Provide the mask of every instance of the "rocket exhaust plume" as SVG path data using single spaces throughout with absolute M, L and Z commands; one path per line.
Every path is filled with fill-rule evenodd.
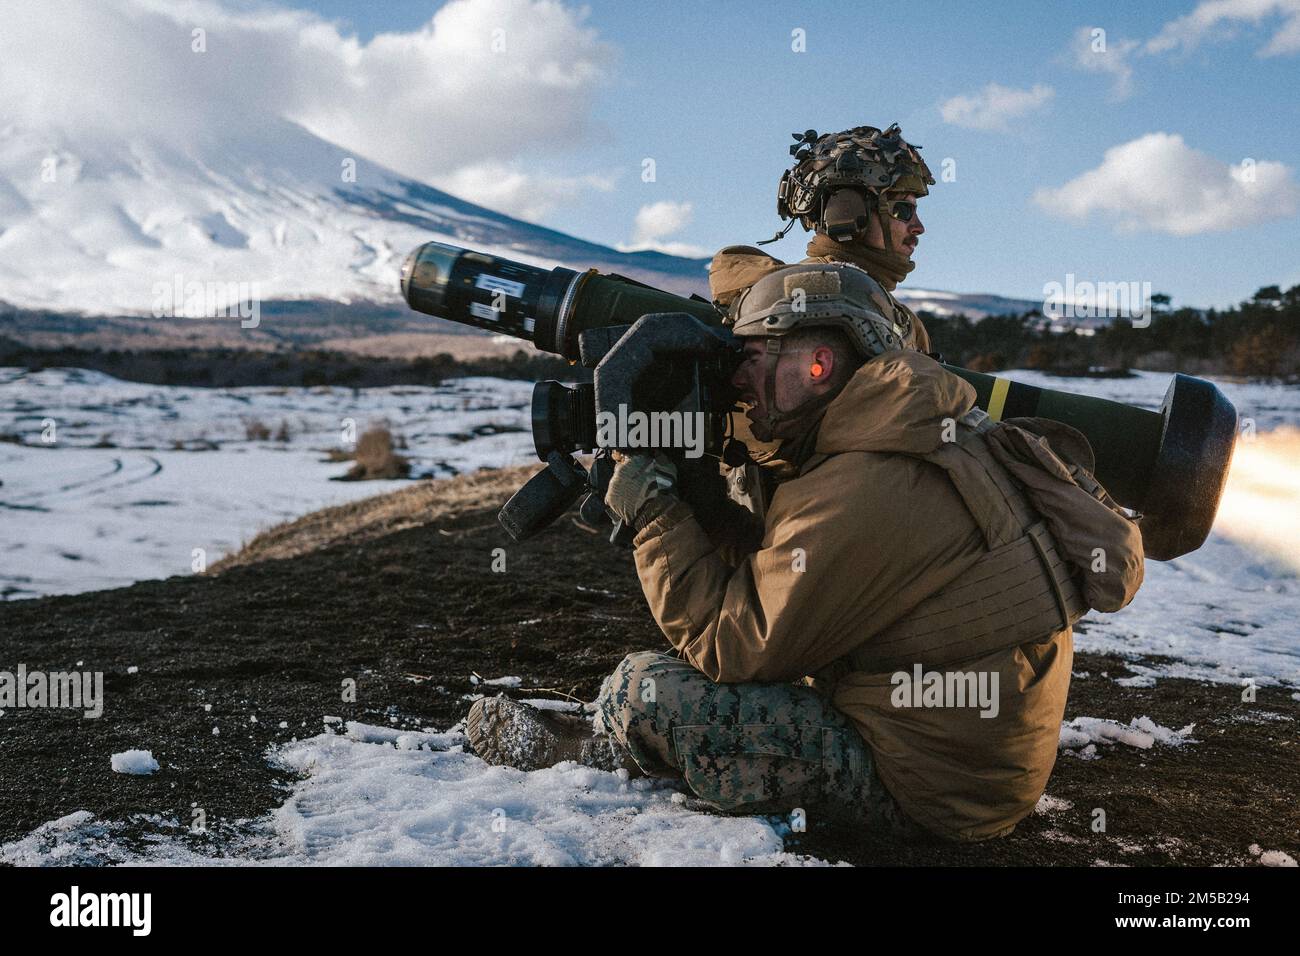
M 1300 574 L 1300 429 L 1289 425 L 1266 433 L 1244 434 L 1238 438 L 1225 492 L 1220 504 L 1215 529 L 1227 537 L 1280 562 Z

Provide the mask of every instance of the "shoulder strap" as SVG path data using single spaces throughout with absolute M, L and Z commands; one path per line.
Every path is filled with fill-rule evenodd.
M 982 411 L 975 409 L 958 419 L 957 439 L 920 458 L 945 469 L 984 537 L 987 551 L 956 579 L 850 653 L 847 660 L 853 670 L 879 672 L 920 663 L 927 666 L 943 666 L 1021 644 L 1040 641 L 1073 624 L 1087 609 L 1070 565 L 1060 553 L 1046 525 L 1000 463 L 992 455 L 982 435 L 998 426 Z
M 989 548 L 993 549 L 1022 536 L 1026 527 L 1038 519 L 1005 470 L 994 459 L 985 442 L 980 436 L 997 427 L 987 414 L 976 407 L 958 418 L 955 440 L 943 443 L 939 448 L 921 458 L 941 468 L 947 473 L 980 529 Z

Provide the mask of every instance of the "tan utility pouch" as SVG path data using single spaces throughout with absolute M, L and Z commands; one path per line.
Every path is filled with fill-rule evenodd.
M 1071 451 L 1072 465 L 1066 465 L 1044 439 L 1011 422 L 996 424 L 981 410 L 973 409 L 959 419 L 958 438 L 922 458 L 946 470 L 984 537 L 988 550 L 972 567 L 848 655 L 852 669 L 879 672 L 916 663 L 939 667 L 1022 644 L 1045 640 L 1078 620 L 1091 607 L 1110 611 L 1128 603 L 1141 581 L 1142 553 L 1138 526 L 1118 512 L 1077 458 L 1091 464 L 1091 451 L 1082 435 L 1060 423 L 1019 420 L 1023 425 L 1039 426 Z
M 1105 612 L 1116 612 L 1130 603 L 1144 579 L 1144 553 L 1138 523 L 1127 517 L 1091 474 L 1092 456 L 1084 436 L 1063 423 L 1033 418 L 1009 420 L 986 433 L 990 451 L 1018 483 L 1037 512 L 1043 516 L 1063 556 L 1077 569 L 1077 577 L 1088 607 Z M 1085 454 L 1066 457 L 1081 445 Z M 1074 433 L 1067 437 L 1062 430 Z

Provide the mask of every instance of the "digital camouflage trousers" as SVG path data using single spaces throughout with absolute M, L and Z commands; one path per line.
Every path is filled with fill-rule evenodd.
M 649 651 L 630 654 L 604 682 L 597 700 L 596 727 L 619 743 L 646 775 L 681 778 L 698 799 L 720 811 L 753 814 L 819 814 L 839 822 L 910 832 L 912 828 L 876 775 L 871 751 L 852 724 L 812 687 L 782 683 L 714 683 L 682 658 Z

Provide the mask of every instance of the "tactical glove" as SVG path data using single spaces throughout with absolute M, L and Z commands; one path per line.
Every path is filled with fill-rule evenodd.
M 677 476 L 676 466 L 662 451 L 651 454 L 642 453 L 624 457 L 617 464 L 605 494 L 605 503 L 608 511 L 630 527 L 640 528 L 636 520 L 651 499 L 665 495 L 671 495 Z

